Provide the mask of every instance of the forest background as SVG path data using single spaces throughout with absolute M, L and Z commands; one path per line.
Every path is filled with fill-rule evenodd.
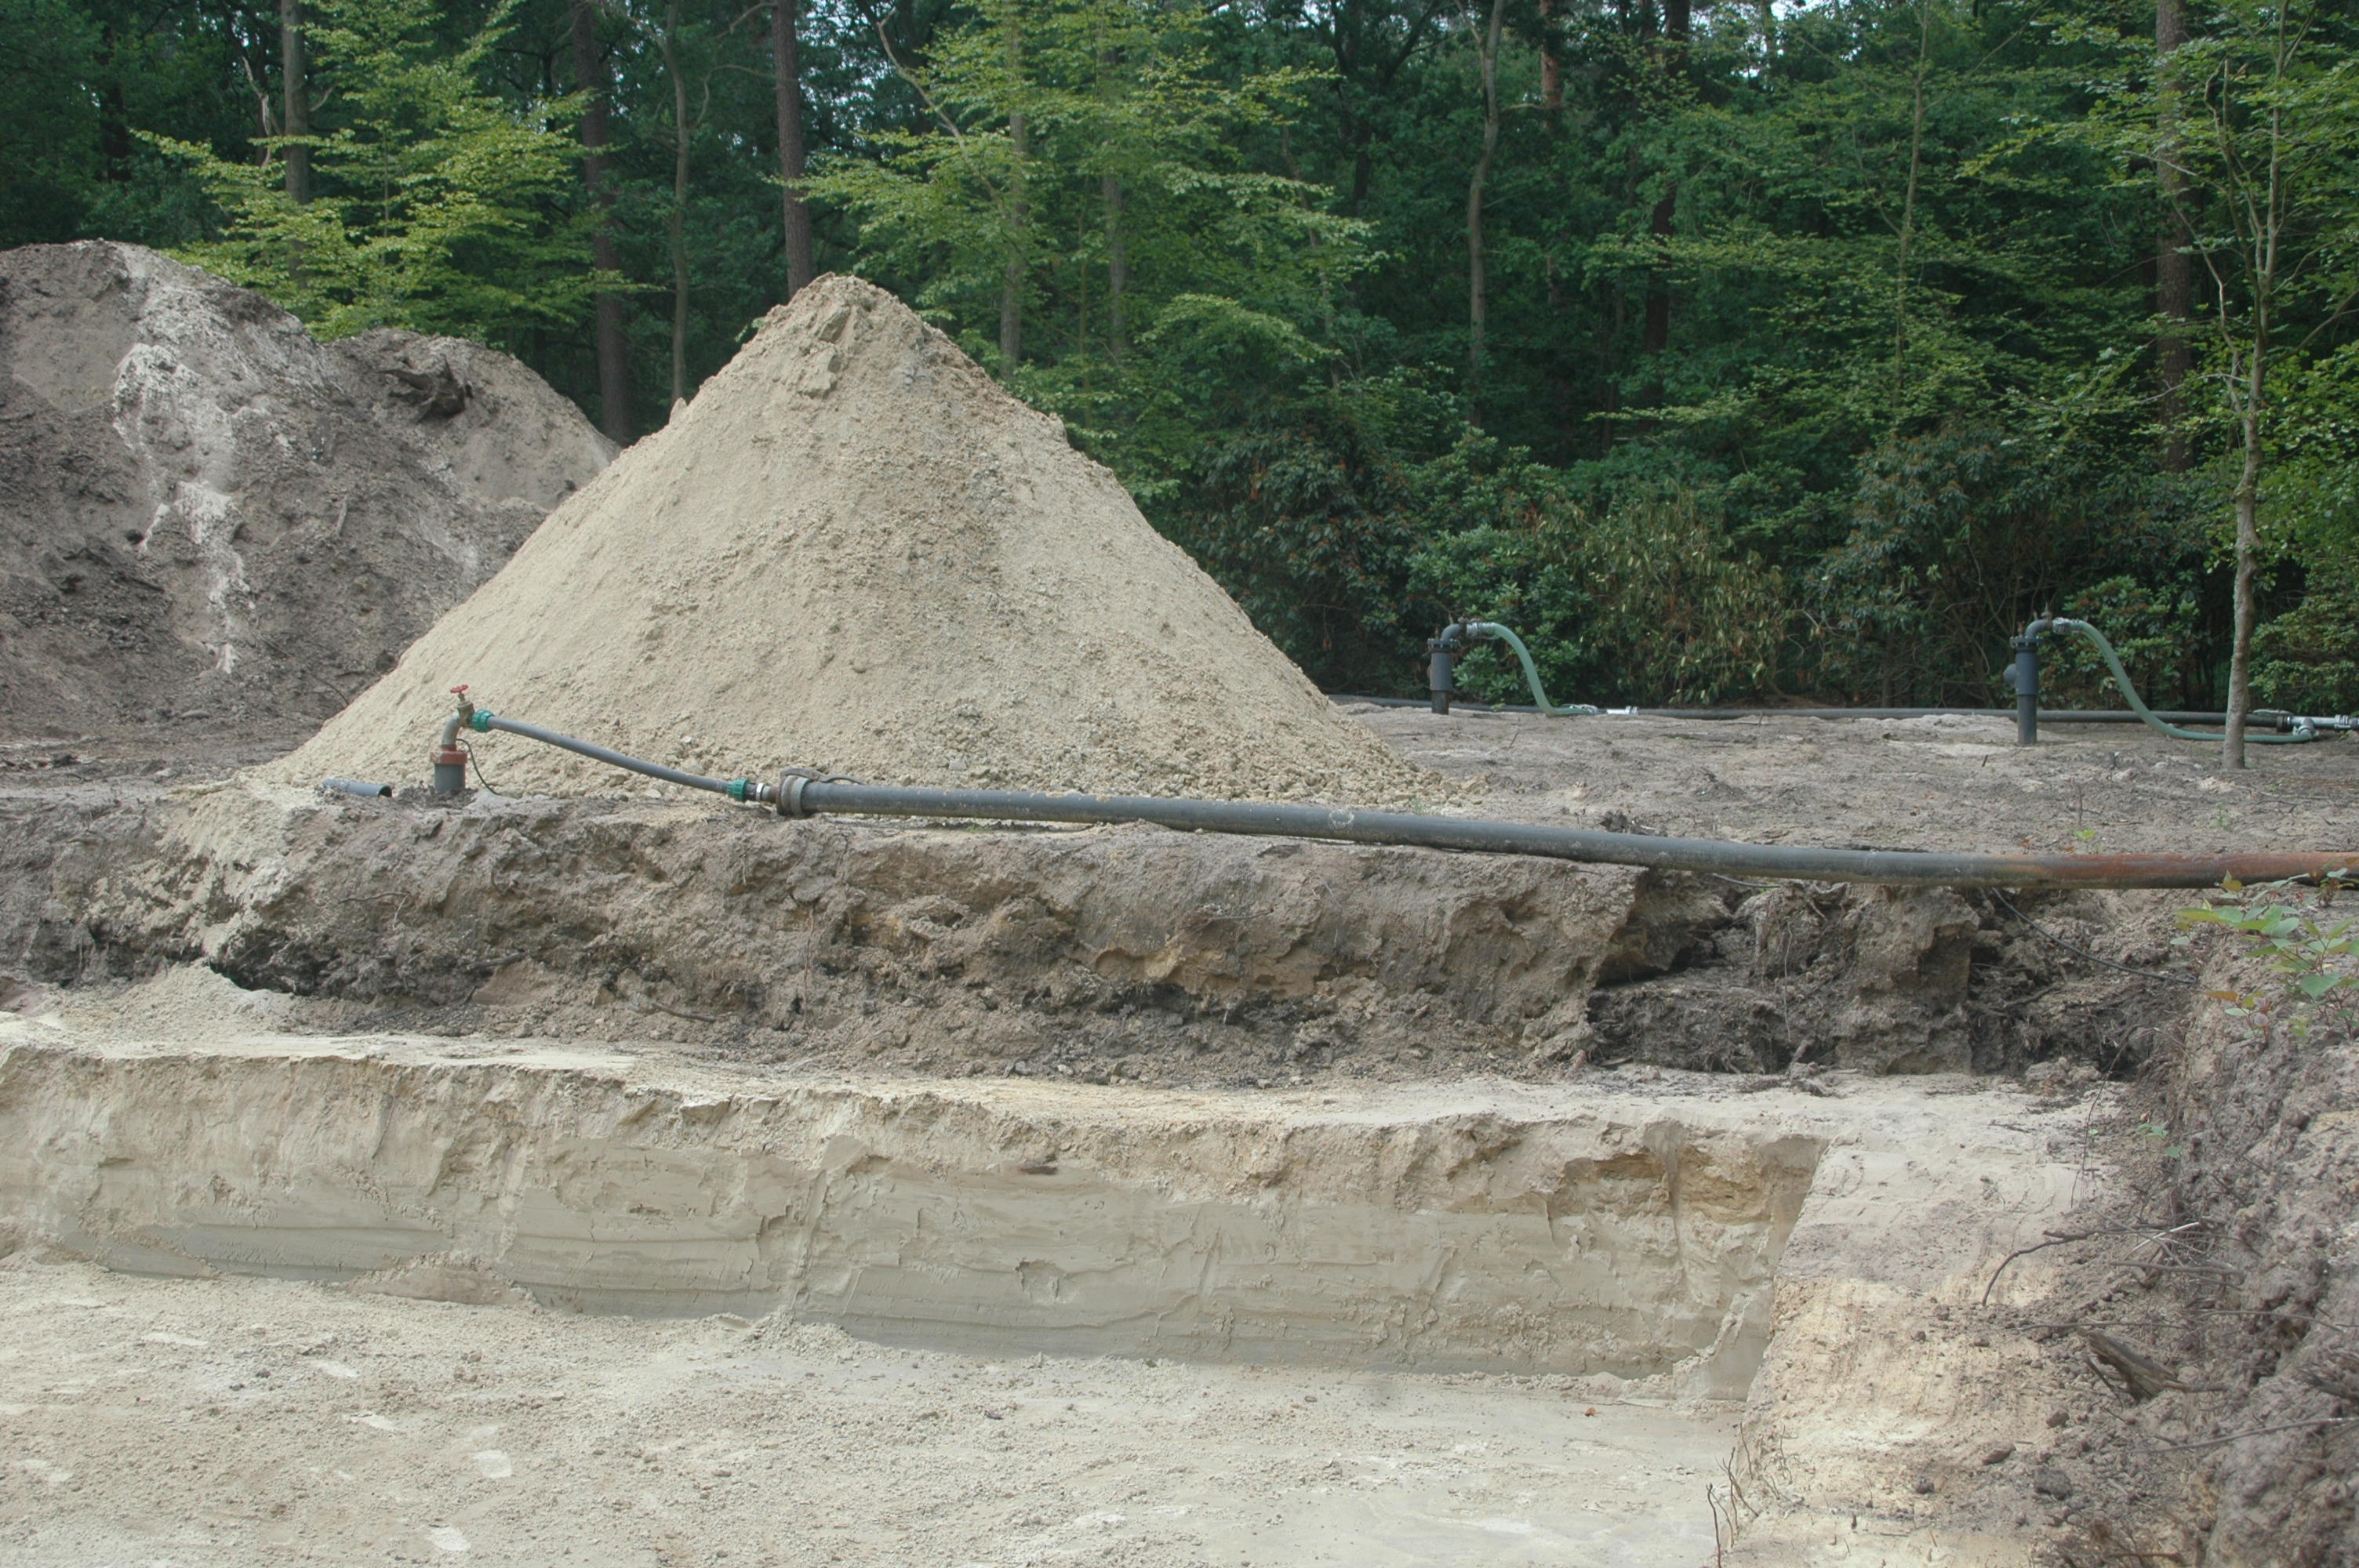
M 2217 708 L 2229 698 L 2242 565 L 2254 701 L 2310 713 L 2359 707 L 2359 9 L 2236 0 L 1844 0 L 1701 5 L 1686 0 L 0 0 L 0 246 L 99 236 L 163 248 L 269 294 L 326 336 L 394 324 L 480 339 L 529 362 L 619 440 L 659 425 L 813 269 L 859 271 L 922 308 L 1021 397 L 1050 412 L 1331 691 L 1418 692 L 1424 637 L 1458 612 L 1501 619 L 1525 634 L 1557 699 L 2006 704 L 2007 637 L 2044 610 L 2104 627 L 2155 706 Z M 2058 647 L 2048 701 L 2116 707 L 2085 654 Z M 1513 669 L 1484 657 L 1462 679 L 1506 698 Z

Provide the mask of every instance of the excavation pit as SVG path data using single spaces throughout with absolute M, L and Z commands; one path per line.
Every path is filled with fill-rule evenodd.
M 1774 1440 L 1831 1473 L 1920 1439 L 1952 1373 L 1888 1347 L 1928 1301 L 1969 1302 L 1991 1265 L 2071 1207 L 2076 1110 L 1962 1077 L 1741 1081 L 1642 1068 L 1543 1087 L 1495 1079 L 1259 1094 L 984 1079 L 823 1078 L 546 1041 L 294 1035 L 269 1027 L 292 1003 L 183 971 L 0 1020 L 0 1207 L 16 1245 L 0 1263 L 0 1315 L 44 1325 L 0 1371 L 10 1441 L 60 1480 L 21 1523 L 22 1544 L 62 1563 L 159 1550 L 190 1563 L 251 1562 L 272 1541 L 447 1561 L 454 1539 L 484 1562 L 629 1563 L 722 1551 L 756 1562 L 1042 1561 L 1116 1553 L 1123 1562 L 1704 1563 L 1714 1548 L 1704 1487 L 1741 1442 L 1739 1410 L 1775 1411 Z M 239 1496 L 285 1493 L 285 1515 L 212 1518 L 194 1474 L 234 1469 Z M 819 1531 L 781 1532 L 782 1508 L 829 1521 Z

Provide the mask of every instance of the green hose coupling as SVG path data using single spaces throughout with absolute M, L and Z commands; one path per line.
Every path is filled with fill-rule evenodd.
M 751 780 L 743 777 L 730 780 L 726 786 L 726 794 L 734 802 L 744 803 L 747 798 L 751 784 Z
M 478 732 L 486 733 L 490 732 L 494 716 L 488 709 L 477 708 L 473 711 L 468 720 L 469 727 Z

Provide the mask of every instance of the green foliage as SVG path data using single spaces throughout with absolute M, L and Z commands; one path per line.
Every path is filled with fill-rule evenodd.
M 58 240 L 71 239 L 82 192 L 100 172 L 99 106 L 80 84 L 93 76 L 101 46 L 96 22 L 67 0 L 0 0 L 0 68 L 11 86 L 8 113 L 0 114 L 0 157 L 9 175 L 0 185 L 0 224 L 9 235 Z
M 1683 45 L 1651 0 L 1507 6 L 1496 152 L 1483 190 L 1487 322 L 1480 376 L 1468 375 L 1468 186 L 1484 132 L 1474 12 L 1414 0 L 1231 8 L 1196 0 L 901 0 L 884 7 L 801 6 L 800 92 L 821 268 L 856 269 L 927 310 L 1020 395 L 1052 412 L 1320 682 L 1336 689 L 1419 690 L 1422 639 L 1456 610 L 1515 624 L 1560 699 L 1657 704 L 1793 691 L 1836 701 L 2005 703 L 2006 638 L 2040 611 L 2076 611 L 2109 631 L 2158 707 L 2218 706 L 2230 625 L 2222 543 L 2243 449 L 2230 377 L 2254 323 L 2252 151 L 2278 124 L 2295 191 L 2263 390 L 2259 545 L 2287 599 L 2264 599 L 2260 699 L 2308 708 L 2359 707 L 2359 612 L 2343 607 L 2359 557 L 2359 357 L 2357 167 L 2359 12 L 2229 0 L 2190 14 L 2191 42 L 2158 78 L 2148 7 L 1993 0 L 1821 0 L 1799 6 L 1698 6 Z M 277 9 L 159 0 L 0 0 L 0 81 L 7 91 L 0 244 L 100 234 L 170 246 L 264 289 L 328 332 L 393 321 L 497 341 L 587 405 L 598 396 L 568 0 L 341 0 L 310 5 L 318 200 L 298 210 L 278 192 Z M 687 380 L 711 374 L 783 292 L 778 150 L 766 10 L 680 0 L 668 69 L 671 0 L 599 0 L 594 28 L 612 113 L 609 183 L 639 428 L 669 408 L 673 217 L 682 230 Z M 2154 170 L 2173 102 L 2200 285 L 2183 472 L 2166 472 L 2151 276 L 2167 215 Z M 2050 658 L 2049 699 L 2111 703 L 2078 643 Z M 1510 664 L 1481 654 L 1465 677 L 1496 697 L 1522 696 Z M 2271 67 L 2277 20 L 2299 35 L 2290 70 Z M 1001 305 L 1012 302 L 1021 352 L 1002 360 Z M 683 117 L 692 178 L 672 193 Z
M 2321 715 L 2359 713 L 2359 585 L 2339 573 L 2309 595 L 2296 610 L 2261 627 L 2256 634 L 2253 685 L 2256 701 L 2268 707 L 2302 714 Z
M 1368 407 L 1339 402 L 1304 410 L 1284 423 L 1240 432 L 1204 454 L 1157 514 L 1161 527 L 1240 601 L 1256 625 L 1328 690 L 1380 691 L 1402 688 L 1408 678 L 1400 651 L 1420 635 L 1403 592 L 1419 534 L 1410 474 L 1388 451 Z
M 2001 688 L 2007 638 L 2039 611 L 2076 604 L 2101 628 L 2125 630 L 2140 649 L 2139 676 L 2148 701 L 2176 707 L 2211 683 L 2201 642 L 2179 636 L 2207 616 L 2201 589 L 2210 550 L 2205 527 L 2192 518 L 2203 493 L 2200 485 L 2108 472 L 2104 448 L 2064 430 L 2044 439 L 1987 427 L 1958 427 L 1885 443 L 1864 461 L 1854 523 L 1846 541 L 1822 557 L 1808 582 L 1806 604 L 1816 628 L 1817 684 L 1892 704 L 1927 701 L 1989 704 Z M 2056 655 L 2060 682 L 2050 699 L 2093 697 L 2100 664 L 2074 648 Z
M 2158 584 L 2127 575 L 2115 576 L 2067 597 L 2059 608 L 2063 616 L 2090 622 L 2104 631 L 2144 700 L 2151 692 L 2188 693 L 2198 673 L 2188 668 L 2189 652 L 2201 646 L 2197 634 L 2202 607 L 2190 572 L 2173 583 Z M 2041 662 L 2042 703 L 2052 708 L 2119 708 L 2126 705 L 2095 646 L 2082 636 L 2055 638 L 2043 648 Z
M 2245 957 L 2259 961 L 2282 980 L 2282 987 L 2252 992 L 2212 992 L 2231 1016 L 2254 1019 L 2264 1041 L 2282 1028 L 2296 1040 L 2309 1037 L 2322 1023 L 2349 1038 L 2359 1018 L 2359 921 L 2333 919 L 2330 913 L 2339 886 L 2312 889 L 2291 883 L 2270 883 L 2249 889 L 2229 882 L 2223 897 L 2208 898 L 2204 905 L 2179 911 L 2178 920 L 2190 933 L 2174 938 L 2175 945 L 2189 946 L 2196 930 L 2216 930 L 2231 935 Z
M 1733 544 L 1721 515 L 1691 488 L 1669 483 L 1621 496 L 1599 513 L 1571 500 L 1549 470 L 1527 461 L 1484 464 L 1484 443 L 1471 440 L 1419 477 L 1429 485 L 1480 500 L 1483 514 L 1430 540 L 1412 564 L 1412 580 L 1428 597 L 1457 612 L 1503 622 L 1524 637 L 1553 700 L 1610 704 L 1709 703 L 1770 691 L 1793 611 L 1784 575 Z M 1462 686 L 1486 701 L 1530 701 L 1519 665 L 1507 651 L 1482 646 L 1462 665 Z
M 317 0 L 312 48 L 321 75 L 335 83 L 342 124 L 310 139 L 313 200 L 299 205 L 286 193 L 277 163 L 233 164 L 201 146 L 153 136 L 156 145 L 188 160 L 227 216 L 222 237 L 186 247 L 183 258 L 271 295 L 325 337 L 341 336 L 382 325 L 508 341 L 532 324 L 563 320 L 581 312 L 592 287 L 580 227 L 550 212 L 578 153 L 564 131 L 571 105 L 564 100 L 506 105 L 479 85 L 481 69 L 511 25 L 513 7 L 505 4 L 455 49 L 438 38 L 434 0 Z
M 1364 265 L 1361 225 L 1327 212 L 1316 191 L 1288 178 L 1240 166 L 1238 145 L 1290 119 L 1314 79 L 1303 70 L 1257 70 L 1223 78 L 1206 51 L 1207 12 L 1138 0 L 981 0 L 963 25 L 936 38 L 929 60 L 901 72 L 929 112 L 928 124 L 876 131 L 860 156 L 830 158 L 810 189 L 853 217 L 862 266 L 919 281 L 914 299 L 1028 398 L 1055 411 L 1146 497 L 1162 493 L 1200 449 L 1205 427 L 1249 425 L 1333 351 L 1321 339 L 1336 293 Z M 1006 363 L 1004 313 L 1013 310 L 1027 348 Z

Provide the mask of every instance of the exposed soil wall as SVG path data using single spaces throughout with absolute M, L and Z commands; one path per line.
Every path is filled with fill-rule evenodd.
M 2354 1476 L 2359 1474 L 2359 1050 L 2345 1024 L 2320 1012 L 2289 1025 L 2286 977 L 2220 944 L 2206 979 L 2215 990 L 2277 999 L 2274 1028 L 2208 1002 L 2197 1014 L 2184 1046 L 2159 1062 L 2109 1129 L 2106 1143 L 2125 1179 L 2057 1234 L 2069 1237 L 2054 1287 L 2022 1313 L 2040 1328 L 2055 1374 L 2099 1414 L 2089 1425 L 2064 1429 L 2044 1454 L 2053 1484 L 2042 1500 L 2063 1532 L 2052 1560 L 2084 1566 L 2145 1552 L 2215 1565 L 2328 1565 L 2359 1561 Z
M 761 811 L 643 801 L 359 800 L 231 783 L 132 806 L 40 796 L 0 833 L 16 871 L 0 935 L 27 979 L 55 983 L 201 960 L 244 986 L 339 1002 L 345 1023 L 672 1041 L 731 1056 L 908 1070 L 1252 1083 L 1314 1076 L 1555 1075 L 1624 1062 L 1762 1074 L 1838 1066 L 1881 1074 L 2011 1065 L 2060 1051 L 2118 1065 L 2170 1015 L 2129 1009 L 2110 1033 L 2099 1020 L 2118 986 L 2062 974 L 2047 949 L 1952 892 L 1773 889 L 1537 860 L 1121 828 L 1075 832 L 781 821 Z M 2070 1036 L 2028 1035 L 2008 1000 L 2027 1016 L 2075 1016 Z
M 256 1272 L 493 1302 L 517 1291 L 560 1308 L 669 1316 L 718 1312 L 841 1324 L 869 1338 L 941 1348 L 1655 1377 L 1720 1396 L 1741 1393 L 1763 1354 L 1767 1283 L 1810 1184 L 1819 1141 L 1774 1118 L 1683 1119 L 1675 1109 L 1611 1105 L 1544 1113 L 1255 1110 L 1256 1102 L 1079 1100 L 1069 1091 L 1006 1085 L 963 1092 L 769 1086 L 727 1096 L 637 1085 L 559 1061 L 461 1064 L 329 1053 L 125 1054 L 20 1047 L 0 1053 L 0 1212 L 32 1234 L 136 1272 Z

